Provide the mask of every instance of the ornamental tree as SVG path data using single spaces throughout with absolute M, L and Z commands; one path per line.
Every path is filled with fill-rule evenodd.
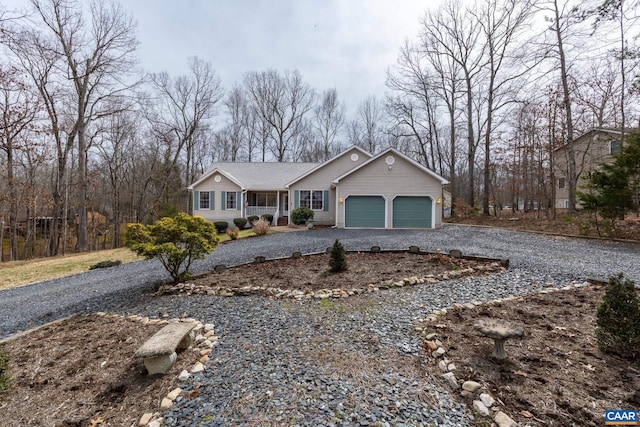
M 190 278 L 189 268 L 194 260 L 201 259 L 214 250 L 218 243 L 218 239 L 214 225 L 202 217 L 192 216 L 184 213 L 180 213 L 173 217 L 166 217 L 149 226 L 137 223 L 128 225 L 125 234 L 125 246 L 148 259 L 158 258 L 175 282 Z

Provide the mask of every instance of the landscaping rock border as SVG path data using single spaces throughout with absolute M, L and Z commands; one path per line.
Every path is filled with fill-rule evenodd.
M 156 319 L 137 315 L 122 316 L 122 315 L 103 312 L 98 312 L 92 315 L 101 316 L 107 316 L 127 319 L 145 324 L 150 324 L 165 325 L 170 323 L 185 322 L 195 322 L 196 326 L 193 329 L 196 335 L 190 348 L 184 351 L 192 351 L 198 353 L 199 359 L 189 371 L 184 370 L 179 374 L 177 378 L 179 382 L 184 382 L 188 380 L 192 374 L 197 374 L 207 369 L 207 365 L 212 348 L 219 344 L 219 337 L 215 335 L 215 328 L 213 324 L 204 324 L 198 320 L 193 318 Z M 161 399 L 158 410 L 154 412 L 146 412 L 140 418 L 138 426 L 143 427 L 160 427 L 163 421 L 162 412 L 172 408 L 175 403 L 185 398 L 184 393 L 182 388 L 176 387 Z M 88 314 L 84 316 L 90 316 L 93 314 Z
M 366 287 L 345 289 L 339 288 L 303 291 L 294 289 L 283 289 L 275 287 L 259 286 L 245 286 L 236 288 L 228 287 L 214 287 L 195 284 L 190 282 L 162 285 L 155 295 L 176 294 L 183 294 L 187 295 L 202 294 L 230 297 L 255 295 L 280 299 L 289 298 L 297 300 L 312 299 L 343 298 L 369 292 L 426 284 L 431 284 L 446 280 L 459 279 L 480 272 L 485 274 L 502 273 L 509 267 L 509 260 L 476 256 L 465 256 L 458 250 L 453 250 L 448 253 L 422 251 L 416 246 L 412 246 L 407 250 L 381 250 L 379 246 L 372 246 L 370 253 L 409 253 L 421 255 L 444 255 L 449 257 L 488 263 L 481 265 L 447 272 L 435 275 L 431 274 L 424 277 L 413 276 L 381 281 L 377 283 L 369 283 Z M 269 259 L 263 256 L 256 256 L 254 261 L 231 267 L 233 269 L 245 267 L 252 264 L 299 258 L 305 256 L 322 255 L 326 252 L 318 252 L 303 254 L 297 250 L 289 257 L 281 257 Z M 214 271 L 219 272 L 228 268 L 223 265 L 216 265 Z M 364 251 L 346 251 L 346 253 L 361 253 Z M 327 252 L 331 249 L 327 247 Z
M 483 417 L 492 419 L 500 427 L 517 427 L 517 423 L 507 415 L 505 404 L 498 398 L 494 398 L 484 385 L 469 379 L 459 379 L 455 377 L 456 368 L 455 364 L 446 358 L 447 350 L 444 345 L 438 338 L 438 332 L 434 332 L 428 328 L 432 326 L 436 331 L 440 327 L 445 327 L 436 322 L 450 310 L 455 308 L 464 309 L 473 309 L 479 306 L 499 304 L 505 301 L 523 301 L 528 295 L 537 294 L 545 294 L 591 286 L 592 278 L 584 282 L 557 288 L 546 289 L 526 295 L 514 296 L 483 302 L 476 302 L 465 304 L 455 304 L 451 307 L 435 310 L 430 314 L 423 318 L 418 319 L 414 325 L 414 330 L 423 336 L 425 348 L 429 350 L 428 354 L 433 362 L 443 374 L 441 376 L 454 391 L 462 388 L 460 395 L 468 401 L 472 400 L 471 409 Z

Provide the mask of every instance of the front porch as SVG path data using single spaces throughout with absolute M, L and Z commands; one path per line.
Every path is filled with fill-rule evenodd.
M 272 225 L 287 225 L 289 213 L 289 196 L 287 191 L 259 192 L 254 192 L 250 191 L 245 194 L 244 217 L 255 216 L 261 217 L 263 215 L 268 214 L 273 215 L 273 220 Z M 282 221 L 286 217 L 286 224 Z

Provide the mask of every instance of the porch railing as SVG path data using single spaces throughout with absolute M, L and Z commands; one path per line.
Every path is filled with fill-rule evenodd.
M 259 216 L 259 217 L 264 214 L 270 214 L 275 216 L 277 208 L 276 206 L 247 206 L 246 209 L 246 216 Z

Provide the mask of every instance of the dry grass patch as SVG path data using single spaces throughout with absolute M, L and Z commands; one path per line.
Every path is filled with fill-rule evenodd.
M 117 249 L 69 255 L 58 257 L 35 260 L 0 263 L 0 290 L 21 286 L 51 279 L 63 277 L 88 271 L 90 266 L 98 262 L 108 260 L 118 260 L 124 263 L 143 259 L 127 248 L 119 248 Z

